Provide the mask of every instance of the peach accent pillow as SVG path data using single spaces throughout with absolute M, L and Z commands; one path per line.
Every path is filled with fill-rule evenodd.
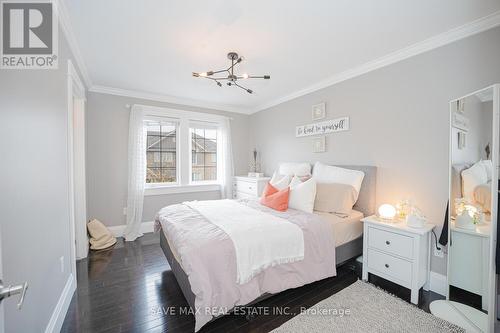
M 263 205 L 278 211 L 285 211 L 288 209 L 288 205 L 290 190 L 289 186 L 286 189 L 280 190 L 277 189 L 269 183 L 268 183 L 265 188 L 262 195 L 260 202 Z

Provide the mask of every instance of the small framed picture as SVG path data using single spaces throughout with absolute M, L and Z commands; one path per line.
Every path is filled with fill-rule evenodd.
M 467 132 L 469 129 L 469 120 L 467 117 L 460 113 L 456 112 L 454 112 L 452 116 L 452 126 L 465 132 Z
M 325 137 L 323 136 L 321 137 L 315 137 L 312 142 L 313 144 L 313 153 L 321 153 L 326 151 Z
M 326 106 L 324 102 L 323 103 L 317 104 L 312 106 L 312 119 L 313 121 L 322 119 L 326 117 Z
M 461 131 L 459 131 L 458 134 L 458 149 L 462 150 L 466 148 L 466 133 Z

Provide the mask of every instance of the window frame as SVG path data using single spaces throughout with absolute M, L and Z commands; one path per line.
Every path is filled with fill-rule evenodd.
M 222 182 L 222 175 L 221 168 L 223 160 L 223 154 L 221 142 L 219 139 L 219 133 L 222 128 L 224 123 L 228 118 L 224 116 L 213 114 L 196 112 L 167 108 L 135 104 L 131 107 L 142 110 L 144 120 L 178 122 L 176 133 L 176 164 L 177 182 L 173 183 L 145 183 L 145 196 L 160 195 L 176 193 L 185 193 L 211 191 L 220 191 Z M 203 181 L 191 182 L 191 145 L 190 126 L 194 123 L 207 123 L 217 129 L 218 140 L 217 141 L 217 181 Z
M 175 135 L 176 141 L 176 182 L 149 183 L 145 182 L 145 189 L 165 187 L 179 186 L 181 184 L 180 179 L 180 172 L 179 145 L 179 132 L 180 124 L 178 119 L 167 117 L 150 116 L 146 116 L 142 119 L 144 123 L 149 121 L 154 122 L 160 122 L 158 123 L 165 122 L 174 123 L 176 127 L 176 137 Z M 147 147 L 146 152 L 147 154 Z M 160 158 L 161 160 L 161 153 Z M 146 134 L 147 137 L 147 131 Z M 147 139 L 146 142 L 147 145 Z
M 209 122 L 191 121 L 189 125 L 189 138 L 190 136 L 189 145 L 189 152 L 190 156 L 189 163 L 189 184 L 192 185 L 216 184 L 220 185 L 222 181 L 221 178 L 222 176 L 220 166 L 221 160 L 220 155 L 221 157 L 220 130 L 220 124 Z M 217 149 L 216 153 L 217 158 L 216 163 L 216 180 L 211 180 L 193 181 L 192 178 L 193 166 L 191 153 L 192 153 L 191 129 L 215 129 L 217 133 L 216 143 L 217 145 Z

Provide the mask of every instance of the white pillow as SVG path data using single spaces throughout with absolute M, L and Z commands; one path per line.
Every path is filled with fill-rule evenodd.
M 488 182 L 492 180 L 492 168 L 493 170 L 492 161 L 490 160 L 482 160 L 481 162 L 483 165 L 485 169 L 487 176 L 487 178 Z
M 461 172 L 462 180 L 462 193 L 465 199 L 472 203 L 474 198 L 474 191 L 477 186 L 488 182 L 488 178 L 487 174 L 486 169 L 481 161 L 475 163 L 472 167 Z
M 295 176 L 292 180 L 293 186 L 290 186 L 290 193 L 288 207 L 305 212 L 312 213 L 314 208 L 314 204 L 316 195 L 316 181 L 312 178 L 304 182 L 302 182 L 299 178 Z
M 302 179 L 300 177 L 296 176 L 294 176 L 291 180 L 290 185 L 289 183 L 290 188 L 292 188 L 299 184 L 303 183 Z
M 334 166 L 330 166 L 323 164 L 319 162 L 316 162 L 313 169 L 313 178 L 319 183 L 337 183 L 349 185 L 353 186 L 357 193 L 356 200 L 359 195 L 360 190 L 361 186 L 364 176 L 364 172 L 357 170 L 353 170 Z
M 302 177 L 311 175 L 311 165 L 308 163 L 297 163 L 292 162 L 288 163 L 281 163 L 278 170 L 279 174 L 286 175 Z
M 287 175 L 283 175 L 279 174 L 276 172 L 275 171 L 270 181 L 270 184 L 279 190 L 281 190 L 286 189 L 289 185 L 291 177 Z

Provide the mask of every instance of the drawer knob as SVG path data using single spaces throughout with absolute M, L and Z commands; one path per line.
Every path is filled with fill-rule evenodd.
M 388 268 L 389 268 L 389 264 L 385 264 L 385 267 Z
M 385 243 L 387 244 L 385 245 L 390 245 L 390 241 L 387 240 Z

